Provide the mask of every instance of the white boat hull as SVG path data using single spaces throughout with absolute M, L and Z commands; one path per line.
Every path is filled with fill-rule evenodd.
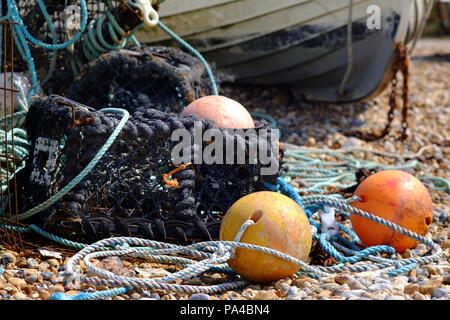
M 161 21 L 197 48 L 209 61 L 214 63 L 219 69 L 233 75 L 239 83 L 266 85 L 280 85 L 292 87 L 307 100 L 331 102 L 343 102 L 367 99 L 380 91 L 387 85 L 395 46 L 399 43 L 406 43 L 418 37 L 427 9 L 427 5 L 433 0 L 354 0 L 352 8 L 349 0 L 232 0 L 166 0 L 161 6 L 160 13 Z M 135 34 L 143 44 L 154 44 L 175 45 L 168 35 L 158 28 L 140 30 Z M 351 20 L 352 26 L 351 43 L 353 54 L 351 73 L 345 84 L 345 95 L 339 90 L 348 69 L 348 45 L 347 28 Z M 366 25 L 372 14 L 368 9 L 371 4 L 380 7 L 381 28 L 370 30 Z M 350 21 L 350 8 L 353 17 Z

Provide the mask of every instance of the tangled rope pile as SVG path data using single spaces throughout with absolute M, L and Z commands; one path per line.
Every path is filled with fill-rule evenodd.
M 296 182 L 303 187 L 296 187 L 296 191 L 303 194 L 314 193 L 323 194 L 329 192 L 329 188 L 340 189 L 345 189 L 353 187 L 357 184 L 355 175 L 355 171 L 362 169 L 370 170 L 374 169 L 385 170 L 402 170 L 410 168 L 415 168 L 422 170 L 423 168 L 417 158 L 421 156 L 426 150 L 432 148 L 432 145 L 423 147 L 415 154 L 401 155 L 359 147 L 336 149 L 316 149 L 296 146 L 289 144 L 284 144 L 285 149 L 284 153 L 285 157 L 284 161 L 286 170 L 285 175 L 288 181 Z M 362 152 L 398 160 L 399 164 L 392 166 L 356 158 L 349 155 L 349 153 Z M 450 181 L 443 178 L 426 176 L 421 176 L 419 180 L 432 182 L 434 191 L 439 191 L 450 192 Z M 334 159 L 336 160 L 325 159 L 325 157 Z M 409 158 L 409 162 L 404 160 Z
M 254 223 L 251 219 L 244 223 L 236 236 L 235 241 L 211 241 L 201 242 L 186 246 L 181 246 L 137 238 L 123 237 L 104 239 L 85 247 L 70 259 L 66 268 L 66 277 L 71 281 L 77 279 L 82 282 L 119 288 L 91 293 L 82 293 L 70 296 L 60 293 L 53 294 L 51 299 L 62 300 L 86 300 L 122 294 L 134 288 L 157 289 L 188 293 L 215 293 L 223 291 L 242 288 L 248 285 L 247 281 L 239 280 L 232 282 L 206 286 L 198 286 L 179 284 L 179 280 L 184 281 L 206 272 L 221 272 L 231 274 L 235 273 L 225 264 L 237 248 L 244 248 L 261 252 L 275 256 L 298 265 L 299 269 L 298 274 L 317 278 L 325 277 L 342 272 L 355 272 L 378 271 L 387 276 L 395 276 L 409 271 L 416 268 L 420 265 L 428 264 L 436 261 L 442 254 L 441 248 L 432 241 L 392 223 L 364 211 L 352 207 L 347 203 L 358 199 L 352 198 L 346 201 L 335 198 L 320 196 L 311 196 L 300 199 L 298 195 L 293 199 L 304 208 L 312 223 L 321 229 L 321 224 L 313 219 L 313 215 L 309 209 L 314 206 L 324 206 L 360 216 L 386 226 L 401 234 L 415 239 L 431 248 L 432 254 L 425 256 L 400 259 L 382 257 L 376 253 L 395 254 L 394 248 L 387 246 L 375 246 L 361 250 L 355 245 L 358 241 L 354 237 L 351 242 L 339 235 L 334 236 L 322 230 L 315 233 L 314 237 L 318 239 L 325 250 L 340 262 L 336 265 L 327 267 L 321 266 L 312 266 L 302 261 L 278 251 L 265 247 L 239 242 L 246 229 Z M 152 262 L 175 265 L 185 268 L 161 278 L 153 279 L 145 279 L 121 276 L 99 268 L 92 264 L 89 260 L 114 256 L 140 258 L 146 259 Z M 278 186 L 273 186 L 288 195 L 297 194 L 281 177 Z M 89 273 L 97 275 L 88 277 L 84 275 L 82 270 L 79 266 L 82 260 Z M 353 237 L 352 231 L 339 223 L 339 228 Z

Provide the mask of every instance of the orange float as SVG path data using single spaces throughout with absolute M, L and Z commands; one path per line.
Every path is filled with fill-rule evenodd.
M 258 245 L 271 248 L 297 258 L 304 261 L 308 258 L 311 249 L 312 235 L 310 223 L 306 215 L 298 204 L 288 197 L 275 192 L 263 191 L 250 194 L 238 200 L 227 212 L 222 222 L 220 230 L 220 240 L 233 241 L 238 231 L 244 222 L 251 219 L 256 222 L 245 230 L 240 242 Z M 236 248 L 235 257 L 229 260 L 228 264 L 233 270 L 248 280 L 263 283 L 269 282 L 293 275 L 299 269 L 298 265 L 268 254 L 249 249 Z
M 250 114 L 241 104 L 236 101 L 226 97 L 217 95 L 213 95 L 211 96 L 205 96 L 194 101 L 185 108 L 179 117 L 183 117 L 190 114 L 196 115 L 201 118 L 212 120 L 218 128 L 245 129 L 256 128 L 253 119 Z
M 415 177 L 405 172 L 397 170 L 384 170 L 376 173 L 370 176 L 361 183 L 357 188 L 354 194 L 360 197 L 360 201 L 351 203 L 352 206 L 366 211 L 403 227 L 418 234 L 423 236 L 427 233 L 433 218 L 433 206 L 431 198 L 425 186 Z M 400 253 L 417 245 L 418 241 L 398 233 L 391 229 L 375 222 L 353 214 L 352 213 L 351 220 L 353 228 L 363 243 L 368 246 L 381 245 L 389 245 L 395 248 L 396 251 Z

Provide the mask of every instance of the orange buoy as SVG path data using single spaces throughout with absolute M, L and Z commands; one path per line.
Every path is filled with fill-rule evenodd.
M 357 188 L 354 194 L 360 197 L 361 201 L 351 203 L 352 206 L 366 211 L 403 227 L 420 235 L 424 236 L 427 232 L 432 222 L 433 214 L 433 206 L 431 198 L 425 186 L 415 177 L 405 172 L 397 170 L 384 170 L 376 173 L 370 176 L 361 183 Z M 389 245 L 395 248 L 396 251 L 400 253 L 417 245 L 418 241 L 403 235 L 387 227 L 365 218 L 352 214 L 351 219 L 353 228 L 363 243 L 368 246 L 381 245 Z
M 308 258 L 311 249 L 312 237 L 311 227 L 308 218 L 299 205 L 288 197 L 275 192 L 263 191 L 250 194 L 238 200 L 227 212 L 222 222 L 220 230 L 220 240 L 233 241 L 238 231 L 244 222 L 251 219 L 256 222 L 245 230 L 240 242 L 258 245 L 274 249 L 304 261 Z M 229 260 L 228 264 L 233 270 L 248 280 L 263 283 L 269 282 L 293 275 L 299 269 L 298 265 L 272 255 L 249 249 L 236 248 L 235 257 Z
M 196 115 L 201 118 L 212 120 L 217 127 L 224 128 L 244 129 L 255 128 L 255 125 L 253 119 L 250 114 L 241 104 L 236 101 L 226 97 L 217 95 L 210 96 L 205 96 L 194 101 L 185 108 L 179 117 L 183 117 L 190 114 Z

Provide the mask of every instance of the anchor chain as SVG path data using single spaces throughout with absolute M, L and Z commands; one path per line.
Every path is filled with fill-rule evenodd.
M 403 102 L 402 111 L 402 131 L 400 139 L 404 141 L 407 137 L 408 120 L 409 96 L 409 60 L 408 47 L 403 44 L 399 44 L 396 48 L 396 54 L 393 66 L 393 75 L 391 83 L 391 92 L 389 98 L 389 104 L 390 108 L 387 117 L 387 123 L 381 134 L 378 135 L 374 133 L 363 133 L 359 131 L 353 131 L 345 133 L 348 136 L 354 136 L 360 139 L 368 142 L 378 140 L 383 138 L 389 134 L 394 117 L 394 111 L 398 108 L 397 97 L 398 76 L 399 72 L 403 74 L 403 85 L 401 97 Z

